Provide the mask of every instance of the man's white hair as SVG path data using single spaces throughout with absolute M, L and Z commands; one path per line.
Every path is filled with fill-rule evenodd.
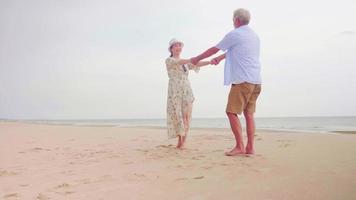
M 236 10 L 235 10 L 233 14 L 233 18 L 234 20 L 239 19 L 242 24 L 245 25 L 249 23 L 250 19 L 250 12 L 248 10 L 241 8 Z

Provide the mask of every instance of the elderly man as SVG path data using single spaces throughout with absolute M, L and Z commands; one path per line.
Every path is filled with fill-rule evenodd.
M 232 156 L 244 154 L 254 154 L 254 139 L 255 129 L 254 114 L 256 105 L 256 101 L 261 91 L 260 60 L 259 62 L 260 44 L 258 36 L 248 25 L 250 20 L 250 14 L 248 10 L 243 9 L 239 9 L 233 12 L 233 24 L 235 29 L 230 32 L 215 46 L 207 50 L 199 56 L 191 58 L 191 63 L 196 64 L 201 60 L 215 54 L 220 50 L 227 52 L 213 59 L 212 62 L 217 65 L 221 60 L 225 59 L 224 78 L 224 85 L 231 85 L 226 109 L 226 113 L 228 117 L 232 131 L 235 137 L 236 145 L 231 151 L 224 153 L 228 156 Z M 248 142 L 245 148 L 242 136 L 242 129 L 238 115 L 241 115 L 243 112 L 246 122 Z

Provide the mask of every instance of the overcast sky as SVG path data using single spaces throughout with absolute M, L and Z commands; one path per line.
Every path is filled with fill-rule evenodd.
M 165 118 L 168 78 L 164 61 L 169 54 L 167 50 L 168 41 L 174 37 L 184 41 L 183 58 L 189 58 L 198 54 L 219 42 L 228 31 L 232 30 L 232 12 L 239 7 L 247 8 L 252 14 L 250 25 L 258 34 L 261 40 L 261 55 L 263 86 L 263 91 L 258 101 L 256 117 L 288 116 L 356 116 L 356 1 L 352 0 L 325 1 L 319 0 L 312 1 L 308 0 L 293 1 L 279 0 L 262 1 L 216 0 L 195 1 L 183 0 L 179 1 L 163 0 L 152 1 L 138 0 L 123 1 L 119 0 L 84 1 L 74 0 L 30 0 L 0 0 L 0 118 L 24 119 L 133 118 Z M 190 79 L 196 100 L 194 104 L 193 117 L 225 117 L 225 108 L 229 87 L 223 86 L 223 62 L 216 66 L 205 67 L 198 74 L 190 73 Z

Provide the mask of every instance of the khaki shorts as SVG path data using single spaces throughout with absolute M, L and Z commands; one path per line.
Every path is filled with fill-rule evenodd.
M 238 84 L 232 84 L 229 94 L 228 101 L 226 109 L 226 112 L 232 113 L 240 115 L 243 111 L 247 111 L 249 113 L 254 113 L 256 109 L 256 102 L 259 95 L 261 91 L 261 85 L 259 84 L 253 84 L 245 82 Z

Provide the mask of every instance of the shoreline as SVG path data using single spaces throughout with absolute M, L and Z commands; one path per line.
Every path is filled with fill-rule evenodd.
M 3 123 L 14 123 L 33 124 L 42 125 L 57 126 L 61 126 L 84 127 L 105 127 L 130 128 L 153 129 L 166 129 L 166 127 L 165 126 L 147 125 L 119 125 L 91 124 L 83 124 L 69 123 L 53 122 L 55 123 L 39 121 L 23 120 L 0 120 L 0 124 Z M 269 128 L 256 128 L 256 132 L 263 131 L 261 132 L 278 133 L 299 133 L 322 134 L 345 134 L 356 135 L 356 130 L 335 130 L 331 131 L 321 130 L 305 130 L 291 129 Z M 218 132 L 224 131 L 228 131 L 232 130 L 230 128 L 216 127 L 191 127 L 190 130 L 201 130 L 220 131 Z M 246 131 L 244 127 L 242 131 Z

